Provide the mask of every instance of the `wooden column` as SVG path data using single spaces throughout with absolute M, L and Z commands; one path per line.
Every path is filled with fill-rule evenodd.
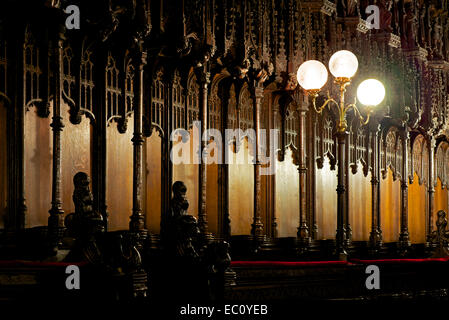
M 309 161 L 308 180 L 308 185 L 309 191 L 308 195 L 309 211 L 310 213 L 309 218 L 310 234 L 312 239 L 316 240 L 317 235 L 318 231 L 318 227 L 316 221 L 316 199 L 315 195 L 316 189 L 316 156 L 317 152 L 316 147 L 316 142 L 315 138 L 317 134 L 316 129 L 317 119 L 317 115 L 314 111 L 309 114 L 309 139 L 311 139 L 308 144 L 309 148 L 309 155 L 308 159 Z
M 308 108 L 307 98 L 301 95 L 303 99 L 296 99 L 297 103 L 299 102 L 298 106 L 299 120 L 299 143 L 298 147 L 299 157 L 299 163 L 298 167 L 299 175 L 299 223 L 297 237 L 302 248 L 306 248 L 310 246 L 311 238 L 310 238 L 307 213 L 307 161 L 306 157 L 307 139 L 307 131 L 306 120 Z M 298 87 L 295 91 L 299 91 Z
M 229 165 L 225 163 L 222 164 L 223 168 L 223 177 L 222 186 L 223 194 L 222 201 L 223 199 L 222 206 L 222 226 L 221 230 L 223 239 L 230 242 L 231 234 L 231 223 L 229 209 Z M 223 142 L 223 146 L 227 146 Z
M 53 132 L 53 152 L 52 175 L 52 206 L 49 212 L 50 216 L 48 220 L 49 235 L 52 246 L 57 246 L 60 242 L 64 225 L 63 216 L 64 212 L 62 208 L 61 191 L 61 132 L 64 127 L 60 113 L 62 97 L 62 89 L 61 85 L 62 81 L 62 68 L 63 42 L 62 35 L 58 33 L 58 37 L 54 44 L 54 88 L 53 111 L 53 120 L 51 124 Z
M 198 224 L 201 235 L 205 240 L 211 240 L 211 235 L 208 230 L 207 211 L 206 207 L 207 187 L 207 166 L 204 160 L 207 158 L 206 149 L 207 143 L 202 138 L 207 129 L 208 117 L 208 88 L 210 81 L 210 75 L 206 67 L 207 62 L 203 62 L 196 67 L 195 72 L 200 89 L 199 96 L 199 115 L 201 124 L 200 143 L 201 153 L 200 153 L 199 176 L 198 217 Z
M 8 79 L 12 86 L 12 91 L 10 95 L 12 99 L 12 104 L 8 111 L 11 120 L 8 124 L 8 158 L 8 169 L 9 183 L 8 202 L 9 212 L 8 221 L 5 221 L 5 226 L 10 230 L 20 230 L 25 228 L 25 218 L 27 213 L 27 209 L 25 197 L 25 185 L 24 181 L 25 173 L 24 167 L 25 163 L 24 152 L 24 126 L 26 107 L 25 108 L 26 98 L 25 88 L 26 82 L 24 67 L 25 63 L 24 44 L 24 38 L 20 40 L 14 38 L 14 34 L 8 35 L 8 43 L 7 47 L 8 53 L 8 58 L 18 55 L 17 64 L 12 64 L 13 68 L 8 70 Z M 25 37 L 25 29 L 23 25 L 22 33 Z
M 99 211 L 103 218 L 105 230 L 106 232 L 108 229 L 108 217 L 106 197 L 107 143 L 106 139 L 107 131 L 107 112 L 106 75 L 105 71 L 106 69 L 108 53 L 104 47 L 101 46 L 97 48 L 95 58 L 94 73 L 95 87 L 99 89 L 98 94 L 94 95 L 94 112 L 96 120 L 94 124 L 93 131 L 92 172 L 92 189 L 94 200 L 94 209 Z
M 435 172 L 435 153 L 436 141 L 434 136 L 430 136 L 428 141 L 429 145 L 429 164 L 428 169 L 429 167 L 428 196 L 428 221 L 427 242 L 429 242 L 429 238 L 431 235 L 434 223 L 433 214 L 434 210 L 435 194 L 435 187 L 434 183 L 435 177 L 434 178 Z
M 268 234 L 272 240 L 278 238 L 278 226 L 276 212 L 276 174 L 272 174 L 267 177 L 267 215 L 270 219 L 270 232 L 266 234 Z M 275 107 L 273 102 L 274 100 L 270 98 L 269 106 L 269 110 L 265 110 L 269 113 L 268 120 L 268 124 L 267 128 L 271 129 L 275 129 L 274 112 Z M 268 141 L 268 150 L 274 149 L 274 145 L 273 147 L 269 138 Z M 276 157 L 274 157 L 274 161 L 277 161 Z M 273 162 L 269 164 L 274 165 Z M 271 151 L 270 152 L 270 158 L 271 156 Z
M 349 210 L 349 192 L 347 191 L 349 188 L 350 161 L 350 145 L 351 137 L 349 133 L 346 136 L 346 141 L 345 156 L 346 160 L 345 165 L 345 182 L 346 188 L 344 205 L 345 211 L 344 220 L 345 238 L 344 242 L 345 244 L 345 248 L 348 249 L 351 244 L 352 236 L 352 229 L 350 225 Z M 355 143 L 353 148 L 356 148 Z
M 252 226 L 251 233 L 255 241 L 264 241 L 265 237 L 263 233 L 263 225 L 260 214 L 261 214 L 261 186 L 260 165 L 261 167 L 259 156 L 260 127 L 260 112 L 263 95 L 263 86 L 259 81 L 255 80 L 252 85 L 251 92 L 253 100 L 254 126 L 255 133 L 254 152 L 254 202 L 253 221 Z
M 372 219 L 370 236 L 369 240 L 369 244 L 370 250 L 374 253 L 380 250 L 382 243 L 382 234 L 380 220 L 380 150 L 379 146 L 380 142 L 379 136 L 380 132 L 380 126 L 378 122 L 373 118 L 370 123 L 370 130 L 372 147 L 371 164 L 372 169 L 371 174 L 372 201 L 371 205 L 372 209 Z
M 163 116 L 163 129 L 164 133 L 162 141 L 162 150 L 161 161 L 162 173 L 161 177 L 162 181 L 162 199 L 161 214 L 165 215 L 170 208 L 173 178 L 173 165 L 170 158 L 170 153 L 173 144 L 170 138 L 171 133 L 173 130 L 173 96 L 174 74 L 167 73 L 164 79 L 164 88 L 165 92 L 164 99 L 165 112 Z
M 406 128 L 402 131 L 403 149 L 402 151 L 403 155 L 401 187 L 401 218 L 400 222 L 401 226 L 401 230 L 399 238 L 399 248 L 401 253 L 405 254 L 407 250 L 411 245 L 409 236 L 408 225 L 408 182 L 409 178 L 408 167 L 409 152 L 410 136 L 408 128 Z
M 23 94 L 19 94 L 17 86 L 17 78 L 23 77 L 23 71 L 19 73 L 21 63 L 23 60 L 23 45 L 19 40 L 17 43 L 8 37 L 7 38 L 6 53 L 8 61 L 11 56 L 17 55 L 17 64 L 9 63 L 7 75 L 5 93 L 7 95 L 15 94 L 17 98 L 9 101 L 3 100 L 4 105 L 7 109 L 7 121 L 6 126 L 7 142 L 7 165 L 7 201 L 8 205 L 4 222 L 5 233 L 16 229 L 16 212 L 15 205 L 17 200 L 16 193 L 17 177 L 15 174 L 16 164 L 21 160 L 17 157 L 15 140 L 17 127 L 17 119 L 16 110 L 24 110 L 24 105 L 22 100 Z M 13 103 L 17 100 L 17 105 Z M 19 48 L 20 53 L 16 51 Z
M 337 146 L 338 172 L 337 197 L 337 221 L 336 244 L 336 255 L 339 260 L 347 260 L 347 253 L 345 247 L 346 230 L 345 229 L 345 218 L 346 214 L 345 205 L 345 196 L 346 190 L 345 177 L 346 151 L 346 140 L 348 133 L 345 131 L 338 131 L 337 134 Z
M 142 207 L 143 171 L 143 142 L 144 142 L 142 130 L 143 102 L 143 85 L 144 67 L 146 64 L 147 53 L 140 47 L 136 51 L 132 59 L 136 72 L 135 77 L 134 108 L 134 131 L 132 140 L 133 144 L 133 207 L 129 225 L 130 231 L 138 233 L 145 236 L 146 234 L 144 217 Z
M 275 139 L 279 139 L 278 145 L 278 149 L 280 148 L 279 154 L 276 150 L 275 161 L 280 161 L 279 157 L 284 157 L 283 143 L 284 143 L 283 119 L 282 112 L 279 110 L 282 109 L 281 105 L 285 104 L 286 107 L 288 102 L 285 102 L 285 98 L 282 94 L 277 98 L 275 99 L 271 107 L 269 119 L 270 119 L 270 123 L 268 128 L 277 129 L 279 136 Z M 268 207 L 269 212 L 271 212 L 271 233 L 269 234 L 272 239 L 278 238 L 279 231 L 278 230 L 278 214 L 276 208 L 277 199 L 276 198 L 276 172 L 269 177 L 270 183 L 270 198 L 271 200 L 270 207 Z M 281 119 L 281 123 L 279 124 L 279 128 L 277 128 L 276 120 L 275 118 L 277 114 Z
M 225 143 L 227 143 L 225 134 L 225 130 L 229 128 L 228 116 L 229 104 L 231 81 L 226 81 L 225 84 L 221 86 L 221 90 L 220 90 L 222 101 L 221 115 L 222 133 L 222 137 L 223 155 L 222 164 L 219 165 L 222 173 L 221 188 L 221 219 L 220 230 L 221 236 L 225 241 L 230 241 L 231 235 L 231 229 L 229 211 L 229 166 L 226 160 L 225 155 L 229 146 Z

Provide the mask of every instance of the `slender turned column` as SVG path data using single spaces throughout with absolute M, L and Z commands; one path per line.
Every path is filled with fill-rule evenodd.
M 170 150 L 172 150 L 172 142 L 170 138 L 170 134 L 174 129 L 174 114 L 173 107 L 174 93 L 173 95 L 174 86 L 178 84 L 179 80 L 177 75 L 173 75 L 167 74 L 164 78 L 164 83 L 166 84 L 164 87 L 165 92 L 164 99 L 165 113 L 163 117 L 163 124 L 164 132 L 169 133 L 163 135 L 162 146 L 162 154 L 161 158 L 162 172 L 161 178 L 162 182 L 162 207 L 161 214 L 163 215 L 167 213 L 171 205 L 173 177 L 173 164 L 170 158 Z
M 403 175 L 401 181 L 401 232 L 399 238 L 399 246 L 401 253 L 406 253 L 407 248 L 411 246 L 409 235 L 408 226 L 408 170 L 409 145 L 410 141 L 408 128 L 405 128 L 403 132 L 403 158 L 402 169 Z
M 231 235 L 231 224 L 229 210 L 229 165 L 227 164 L 223 164 L 223 200 L 222 223 L 222 236 L 224 240 L 229 241 L 230 241 Z M 223 143 L 223 146 L 227 146 Z
M 436 146 L 436 142 L 435 138 L 431 135 L 429 142 L 429 170 L 428 193 L 429 197 L 428 208 L 428 225 L 427 238 L 427 242 L 429 242 L 429 237 L 431 236 L 434 223 L 433 215 L 434 209 L 434 198 L 435 194 L 434 177 L 434 151 Z
M 345 245 L 346 250 L 350 247 L 352 239 L 352 229 L 350 224 L 349 209 L 349 192 L 345 191 L 345 200 L 344 204 L 345 212 L 344 221 L 345 235 L 345 239 L 344 241 Z M 346 136 L 346 144 L 345 153 L 345 157 L 346 161 L 344 166 L 345 168 L 345 185 L 348 190 L 349 187 L 349 179 L 350 167 L 349 162 L 350 156 L 349 152 L 350 152 L 349 148 L 350 142 L 350 137 L 349 132 Z
M 371 179 L 372 195 L 372 218 L 371 231 L 369 241 L 369 246 L 372 252 L 377 252 L 382 245 L 382 233 L 380 225 L 380 165 L 379 138 L 380 126 L 378 122 L 373 119 L 372 124 L 370 129 L 372 138 L 372 155 L 371 159 L 372 165 Z
M 208 115 L 207 105 L 208 99 L 208 86 L 210 82 L 210 74 L 205 69 L 200 67 L 196 70 L 198 83 L 200 88 L 199 96 L 199 115 L 201 123 L 201 131 L 200 144 L 201 148 L 199 170 L 199 185 L 198 208 L 199 209 L 198 216 L 198 223 L 201 234 L 204 238 L 209 239 L 211 235 L 208 231 L 208 226 L 206 202 L 207 192 L 207 166 L 204 160 L 207 158 L 206 143 L 202 138 L 202 135 L 207 131 Z
M 309 232 L 309 227 L 307 223 L 307 179 L 306 146 L 307 142 L 306 140 L 307 136 L 306 133 L 307 129 L 306 124 L 306 114 L 308 110 L 307 99 L 303 99 L 298 106 L 299 118 L 299 164 L 298 168 L 299 174 L 299 225 L 297 235 L 298 239 L 300 243 L 301 247 L 309 247 L 311 240 Z
M 254 126 L 255 132 L 254 155 L 255 160 L 254 165 L 254 209 L 253 222 L 252 226 L 251 233 L 255 240 L 262 241 L 264 240 L 263 229 L 263 225 L 260 214 L 261 214 L 260 202 L 261 198 L 261 186 L 260 165 L 261 167 L 259 156 L 260 127 L 260 115 L 261 103 L 263 96 L 263 88 L 261 82 L 256 82 L 254 86 L 252 91 L 254 107 Z
M 221 235 L 224 240 L 230 241 L 231 235 L 231 229 L 229 211 L 229 166 L 223 157 L 223 162 L 220 166 L 222 173 L 222 179 L 221 192 L 222 196 L 221 227 Z M 227 84 L 221 87 L 220 95 L 222 98 L 222 114 L 221 121 L 223 130 L 222 132 L 229 128 L 229 124 L 228 117 L 229 109 L 230 89 L 232 82 L 228 82 Z M 228 147 L 225 135 L 223 133 L 222 138 L 222 142 L 223 150 L 227 150 Z
M 345 249 L 345 236 L 346 232 L 344 224 L 345 216 L 345 195 L 346 191 L 345 180 L 345 161 L 346 163 L 345 155 L 346 141 L 347 131 L 338 131 L 337 134 L 338 152 L 338 183 L 336 191 L 337 191 L 337 221 L 336 244 L 336 254 L 340 260 L 347 260 L 347 253 Z
M 139 233 L 143 235 L 146 235 L 142 205 L 142 191 L 143 183 L 142 179 L 143 173 L 143 167 L 142 150 L 144 141 L 142 131 L 143 99 L 143 70 L 146 63 L 146 58 L 147 54 L 141 49 L 137 49 L 137 51 L 133 58 L 133 62 L 135 66 L 135 81 L 136 81 L 134 97 L 134 131 L 132 140 L 133 144 L 133 209 L 129 225 L 130 231 Z
M 208 120 L 208 88 L 210 81 L 210 75 L 206 68 L 206 61 L 200 64 L 195 70 L 197 78 L 197 81 L 200 87 L 199 98 L 199 113 L 201 124 L 201 140 L 200 144 L 201 148 L 199 170 L 199 185 L 198 208 L 199 209 L 198 216 L 198 224 L 201 235 L 205 240 L 210 240 L 212 237 L 208 230 L 208 225 L 206 204 L 207 190 L 207 165 L 204 160 L 207 159 L 206 149 L 207 143 L 202 139 L 202 135 L 206 132 Z
M 95 84 L 98 88 L 103 88 L 94 96 L 96 107 L 95 119 L 96 118 L 93 135 L 92 168 L 92 190 L 94 198 L 94 209 L 99 211 L 103 218 L 105 231 L 107 232 L 108 228 L 108 217 L 106 193 L 107 149 L 107 143 L 106 139 L 107 131 L 107 106 L 106 78 L 105 72 L 107 63 L 107 53 L 104 47 L 99 47 L 95 56 L 95 63 L 98 67 L 93 69 Z
M 50 215 L 48 219 L 48 230 L 51 246 L 58 246 L 61 239 L 60 235 L 64 227 L 62 203 L 61 198 L 61 133 L 64 127 L 60 113 L 62 94 L 62 90 L 61 85 L 62 81 L 62 66 L 63 42 L 62 35 L 58 35 L 55 45 L 54 85 L 53 116 L 51 126 L 53 130 L 53 149 L 52 184 L 52 206 L 49 211 Z
M 317 114 L 313 112 L 308 114 L 310 118 L 309 127 L 309 136 L 314 138 L 311 140 L 314 142 L 309 144 L 309 166 L 310 170 L 308 170 L 309 182 L 309 204 L 310 210 L 309 225 L 311 228 L 311 236 L 312 240 L 316 240 L 318 232 L 318 228 L 316 218 L 316 199 L 315 195 L 316 191 L 316 177 L 315 173 L 316 169 L 316 158 L 317 150 L 315 137 L 317 136 L 316 126 L 317 124 Z
M 5 221 L 5 227 L 12 230 L 20 230 L 25 228 L 25 218 L 27 214 L 27 209 L 25 197 L 25 161 L 24 152 L 25 148 L 24 144 L 25 118 L 26 109 L 25 105 L 26 101 L 26 76 L 24 71 L 25 59 L 23 38 L 19 41 L 12 35 L 10 36 L 7 48 L 9 57 L 17 55 L 17 65 L 11 64 L 11 71 L 7 75 L 10 88 L 12 88 L 12 92 L 17 98 L 8 110 L 11 121 L 8 121 L 7 125 L 9 137 L 8 142 L 8 166 L 9 186 L 10 192 L 8 192 L 9 198 L 9 219 Z M 25 35 L 25 30 L 21 29 L 22 34 Z

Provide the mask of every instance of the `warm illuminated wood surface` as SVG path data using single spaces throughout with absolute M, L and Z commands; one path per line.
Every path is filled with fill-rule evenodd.
M 383 239 L 384 242 L 393 242 L 398 241 L 399 237 L 400 227 L 400 181 L 398 180 L 394 181 L 392 172 L 389 167 L 386 179 L 381 178 L 380 185 L 381 193 L 380 195 L 381 199 L 380 203 L 381 211 L 381 224 Z
M 410 239 L 412 243 L 421 243 L 425 242 L 426 234 L 426 216 L 427 194 L 427 190 L 425 185 L 420 185 L 416 174 L 415 172 L 413 183 L 409 185 L 409 220 L 409 227 Z
M 129 218 L 132 212 L 132 172 L 133 164 L 132 160 L 133 154 L 131 138 L 133 130 L 133 117 L 128 118 L 128 130 L 123 134 L 118 132 L 116 122 L 112 122 L 107 128 L 107 167 L 106 198 L 109 216 L 109 229 L 113 230 L 128 229 L 129 223 Z
M 36 109 L 32 108 L 25 114 L 25 135 L 24 139 L 25 151 L 25 197 L 27 200 L 28 214 L 25 218 L 26 227 L 43 226 L 48 224 L 49 210 L 51 208 L 52 164 L 52 134 L 50 127 L 52 114 L 47 118 L 39 118 L 36 113 Z
M 349 184 L 348 188 L 349 192 L 349 220 L 352 230 L 352 240 L 357 241 L 368 241 L 371 228 L 371 198 L 372 194 L 371 189 L 371 174 L 365 177 L 359 163 L 359 168 L 356 174 L 354 176 L 351 172 L 349 178 Z
M 146 180 L 145 189 L 145 200 L 146 226 L 150 232 L 156 233 L 160 233 L 161 207 L 161 191 L 161 158 L 160 154 L 161 150 L 161 139 L 155 129 L 152 134 L 148 139 L 146 139 L 144 150 L 146 167 L 145 167 L 144 176 Z
M 253 214 L 253 198 L 254 190 L 253 186 L 254 180 L 254 174 L 253 165 L 248 163 L 247 159 L 252 157 L 249 153 L 247 139 L 241 144 L 239 152 L 235 154 L 230 149 L 230 155 L 234 164 L 229 166 L 229 174 L 230 178 L 229 185 L 229 208 L 231 224 L 231 229 L 232 235 L 249 235 L 251 231 L 252 218 Z
M 337 185 L 337 175 L 335 170 L 330 170 L 328 158 L 325 159 L 323 169 L 316 169 L 316 219 L 318 227 L 318 232 L 317 239 L 334 239 L 337 225 L 336 223 L 337 207 L 337 195 L 336 191 Z
M 189 143 L 187 143 L 187 147 L 190 147 L 188 154 L 184 154 L 180 153 L 183 159 L 183 163 L 173 165 L 173 182 L 178 181 L 183 181 L 187 188 L 187 196 L 189 203 L 189 207 L 187 211 L 190 215 L 198 216 L 198 194 L 199 189 L 198 176 L 198 165 L 193 163 L 195 149 L 199 142 L 195 142 L 193 138 L 193 130 L 191 129 L 189 130 L 190 138 Z M 177 144 L 182 142 L 174 142 L 174 151 Z
M 286 152 L 284 161 L 281 162 L 277 161 L 276 180 L 276 197 L 275 201 L 277 222 L 278 226 L 278 237 L 296 237 L 297 231 L 299 224 L 299 176 L 296 164 L 293 165 L 292 152 L 289 148 Z
M 62 104 L 61 108 L 62 108 L 61 112 L 63 119 L 64 127 L 61 133 L 61 143 L 63 147 L 61 160 L 62 164 L 62 207 L 67 215 L 75 210 L 72 198 L 74 188 L 73 181 L 73 177 L 76 173 L 81 171 L 86 173 L 91 176 L 91 137 L 92 127 L 90 124 L 90 120 L 83 116 L 80 124 L 76 125 L 69 122 L 69 109 L 66 104 Z
M 209 231 L 215 234 L 218 234 L 218 228 L 219 202 L 219 198 L 220 182 L 218 177 L 219 171 L 219 165 L 216 163 L 211 163 L 207 165 L 207 193 L 206 204 L 207 216 Z

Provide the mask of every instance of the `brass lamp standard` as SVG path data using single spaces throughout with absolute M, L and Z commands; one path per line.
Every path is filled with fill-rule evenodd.
M 366 125 L 369 121 L 370 115 L 373 107 L 379 104 L 384 98 L 385 94 L 385 90 L 382 84 L 378 80 L 372 79 L 363 81 L 359 86 L 357 96 L 362 103 L 368 106 L 368 113 L 365 119 L 356 105 L 356 98 L 353 104 L 345 105 L 345 92 L 358 68 L 358 61 L 356 56 L 352 52 L 345 50 L 337 51 L 330 59 L 329 64 L 329 69 L 334 77 L 334 81 L 340 88 L 339 103 L 329 95 L 321 107 L 316 107 L 316 100 L 322 87 L 326 84 L 328 76 L 327 69 L 321 62 L 314 60 L 310 60 L 303 63 L 299 68 L 297 74 L 298 82 L 307 94 L 311 96 L 314 109 L 319 115 L 327 107 L 335 106 L 338 111 L 337 133 L 338 181 L 337 192 L 338 196 L 337 201 L 337 221 L 336 244 L 336 254 L 340 260 L 347 260 L 347 253 L 345 247 L 345 231 L 344 220 L 346 216 L 345 195 L 346 190 L 345 179 L 345 141 L 347 134 L 347 126 L 346 115 L 349 110 L 353 109 L 355 114 L 359 117 L 361 124 Z

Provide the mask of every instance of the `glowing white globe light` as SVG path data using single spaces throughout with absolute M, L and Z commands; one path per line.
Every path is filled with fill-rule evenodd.
M 350 78 L 354 76 L 357 71 L 358 67 L 358 60 L 356 56 L 351 52 L 347 50 L 342 50 L 337 52 L 332 55 L 329 61 L 329 69 L 333 76 L 337 78 Z
M 385 89 L 382 83 L 375 79 L 367 79 L 360 83 L 357 90 L 357 97 L 360 102 L 365 105 L 370 106 L 376 106 L 381 103 L 384 99 L 385 95 Z
M 297 72 L 297 79 L 300 86 L 306 90 L 318 90 L 322 88 L 327 82 L 328 74 L 326 67 L 320 62 L 315 60 L 309 60 L 303 63 L 302 63 Z

